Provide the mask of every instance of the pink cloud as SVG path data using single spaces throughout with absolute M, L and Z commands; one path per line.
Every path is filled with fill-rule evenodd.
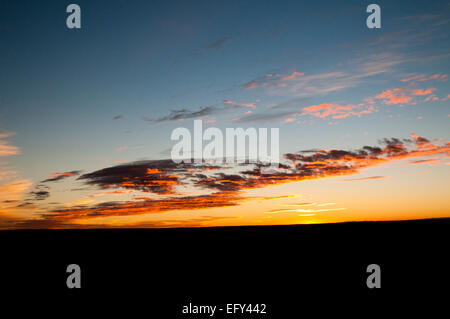
M 303 73 L 297 72 L 293 72 L 292 74 L 280 77 L 280 80 L 290 80 L 295 78 L 299 76 L 303 76 L 305 74 Z
M 433 80 L 442 81 L 446 81 L 448 76 L 446 74 L 438 73 L 436 74 L 434 74 L 428 77 L 425 75 L 420 75 L 412 76 L 407 78 L 401 79 L 402 82 L 417 81 L 426 81 Z
M 435 74 L 429 77 L 429 79 L 437 80 L 441 81 L 445 81 L 446 80 L 448 76 L 445 74 L 437 73 L 439 74 Z
M 413 76 L 406 78 L 400 80 L 403 82 L 407 82 L 415 80 L 418 81 L 424 81 L 426 80 L 426 76 L 424 75 L 416 75 L 418 76 Z
M 425 102 L 431 101 L 435 101 L 439 100 L 439 98 L 433 94 L 424 99 Z
M 273 73 L 266 74 L 265 76 L 254 79 L 247 83 L 243 85 L 243 89 L 250 90 L 259 87 L 268 87 L 272 88 L 277 87 L 287 87 L 287 84 L 282 82 L 285 81 L 292 80 L 296 78 L 301 77 L 305 75 L 304 73 L 294 71 L 290 74 L 284 75 Z
M 254 81 L 251 81 L 247 83 L 244 85 L 244 89 L 249 90 L 253 89 L 259 86 L 258 82 L 257 84 L 256 81 L 252 80 Z

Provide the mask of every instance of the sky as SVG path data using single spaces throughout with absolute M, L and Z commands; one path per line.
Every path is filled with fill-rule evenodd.
M 450 88 L 448 78 L 450 71 L 450 4 L 446 1 L 376 1 L 381 9 L 381 29 L 369 29 L 366 25 L 368 1 L 77 1 L 81 9 L 81 29 L 69 29 L 66 25 L 68 1 L 12 1 L 4 0 L 0 7 L 0 229 L 41 228 L 178 227 L 304 224 L 450 217 L 450 142 Z M 260 165 L 227 165 L 207 163 L 177 164 L 172 161 L 170 152 L 175 143 L 170 137 L 174 129 L 181 127 L 193 130 L 195 120 L 201 120 L 204 128 L 279 128 L 279 148 L 282 165 L 274 172 L 263 174 Z

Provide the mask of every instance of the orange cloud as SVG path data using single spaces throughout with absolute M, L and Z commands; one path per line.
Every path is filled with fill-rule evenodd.
M 376 110 L 373 106 L 369 106 L 366 108 L 361 110 L 361 106 L 357 105 L 352 105 L 342 106 L 337 104 L 327 103 L 322 104 L 309 106 L 302 109 L 302 115 L 309 114 L 318 117 L 323 118 L 332 115 L 332 117 L 336 119 L 345 118 L 349 116 L 356 116 L 360 117 L 361 115 L 376 112 Z
M 0 157 L 4 156 L 8 156 L 15 155 L 20 153 L 20 149 L 17 147 L 9 144 L 7 141 L 3 140 L 5 138 L 15 135 L 15 133 L 9 132 L 11 133 L 6 133 L 0 134 Z
M 392 105 L 401 104 L 399 105 L 406 104 L 414 104 L 413 99 L 414 96 L 421 96 L 430 95 L 423 101 L 438 100 L 438 98 L 432 93 L 437 90 L 436 88 L 418 89 L 413 89 L 409 87 L 415 84 L 411 83 L 410 85 L 405 87 L 399 88 L 390 89 L 386 90 L 379 94 L 374 97 L 365 98 L 368 103 L 371 102 L 373 105 L 374 99 L 381 99 L 383 104 Z
M 411 91 L 413 95 L 428 95 L 432 93 L 437 89 L 435 88 L 429 88 L 425 90 L 420 89 L 412 90 Z
M 395 89 L 383 91 L 383 92 L 375 96 L 376 99 L 383 99 L 383 103 L 386 104 L 405 104 L 409 103 L 412 99 L 412 97 L 408 96 L 406 96 L 404 92 L 404 88 L 395 88 Z
M 16 225 L 16 227 L 71 227 L 82 221 L 84 226 L 91 219 L 102 217 L 150 214 L 173 211 L 195 210 L 209 208 L 226 207 L 239 205 L 242 201 L 254 199 L 243 194 L 248 190 L 287 183 L 358 174 L 363 169 L 399 160 L 410 159 L 432 155 L 450 155 L 450 142 L 437 144 L 419 135 L 411 134 L 410 139 L 383 139 L 380 146 L 367 146 L 351 151 L 334 149 L 328 150 L 323 149 L 285 154 L 283 162 L 277 170 L 264 171 L 265 166 L 249 164 L 234 167 L 237 172 L 225 174 L 227 167 L 211 167 L 204 164 L 175 164 L 170 160 L 142 161 L 105 168 L 82 176 L 77 180 L 88 185 L 110 190 L 114 189 L 120 191 L 124 189 L 136 192 L 137 197 L 142 199 L 148 196 L 140 196 L 142 192 L 151 193 L 158 197 L 147 200 L 97 203 L 83 202 L 84 207 L 68 207 L 63 205 L 57 209 L 45 207 L 45 212 L 33 219 Z M 290 209 L 291 211 L 307 213 L 317 213 L 331 210 L 330 209 L 318 208 L 302 208 Z M 199 193 L 191 196 L 181 196 L 177 191 L 179 187 L 188 188 Z M 19 194 L 23 191 L 25 185 L 8 185 L 7 194 L 16 189 Z M 353 180 L 363 180 L 385 178 L 381 176 L 354 178 Z M 206 170 L 207 166 L 214 170 Z M 338 208 L 333 210 L 346 209 Z
M 27 180 L 19 180 L 13 182 L 1 185 L 0 186 L 0 198 L 3 200 L 14 200 L 19 199 L 26 190 L 32 185 L 31 181 Z
M 201 209 L 233 206 L 237 205 L 237 201 L 242 198 L 234 192 L 219 192 L 208 195 L 204 195 L 184 197 L 174 197 L 158 200 L 151 200 L 132 202 L 119 202 L 99 204 L 89 208 L 84 207 L 71 209 L 64 208 L 53 210 L 51 213 L 42 215 L 42 221 L 52 222 L 61 227 L 66 223 L 82 219 L 86 219 L 102 217 L 119 216 L 124 216 L 159 213 L 177 210 L 196 210 Z
M 438 165 L 439 163 L 437 159 L 427 159 L 425 160 L 420 160 L 410 161 L 409 164 L 423 164 L 434 165 Z

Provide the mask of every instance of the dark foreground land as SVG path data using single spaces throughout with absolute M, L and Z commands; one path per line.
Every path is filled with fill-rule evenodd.
M 182 305 L 214 305 L 225 308 L 229 303 L 266 304 L 267 314 L 248 314 L 244 316 L 216 313 L 213 318 L 301 318 L 305 310 L 312 310 L 317 313 L 335 311 L 358 304 L 373 310 L 387 303 L 403 307 L 414 307 L 414 301 L 430 296 L 448 298 L 450 270 L 449 251 L 450 218 L 416 221 L 352 223 L 315 225 L 181 229 L 50 230 L 24 230 L 0 232 L 1 252 L 1 290 L 8 293 L 2 297 L 4 307 L 11 300 L 21 300 L 24 306 L 15 308 L 17 312 L 30 310 L 30 300 L 51 308 L 62 304 L 68 312 L 89 306 L 89 312 L 110 313 L 124 311 L 130 315 L 138 311 L 144 318 L 209 318 L 209 315 L 182 315 Z M 80 265 L 82 289 L 68 289 L 66 285 L 66 266 L 74 263 Z M 368 265 L 376 263 L 381 266 L 381 289 L 368 289 L 366 283 Z M 399 302 L 406 299 L 409 304 Z

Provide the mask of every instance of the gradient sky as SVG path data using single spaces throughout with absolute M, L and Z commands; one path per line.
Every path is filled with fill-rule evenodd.
M 377 1 L 381 8 L 382 29 L 368 29 L 366 8 L 370 1 L 75 1 L 81 8 L 82 28 L 78 30 L 66 28 L 66 3 L 62 1 L 1 1 L 0 10 L 0 228 L 119 227 L 162 227 L 285 224 L 450 217 L 450 159 L 449 103 L 450 43 L 448 38 L 450 7 L 448 1 Z M 280 127 L 280 154 L 295 154 L 282 159 L 289 169 L 269 177 L 258 175 L 254 167 L 241 168 L 175 167 L 170 163 L 171 131 L 177 127 L 193 128 L 194 119 L 202 119 L 204 127 Z

